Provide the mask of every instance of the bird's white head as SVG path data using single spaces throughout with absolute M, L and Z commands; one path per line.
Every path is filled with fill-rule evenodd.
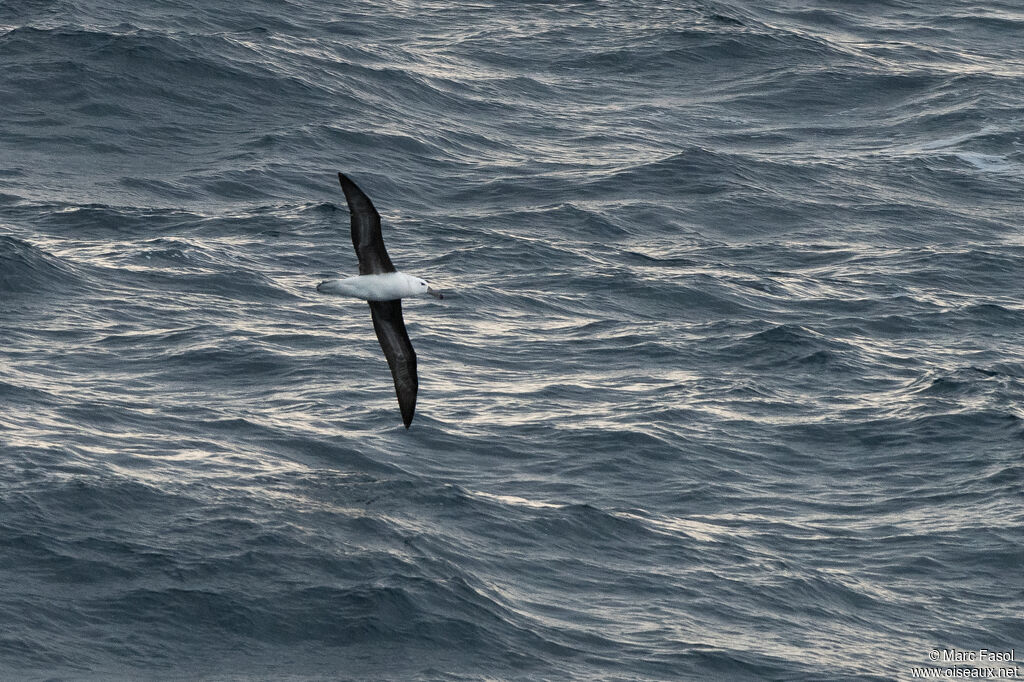
M 443 294 L 431 287 L 427 281 L 417 277 L 407 276 L 413 295 L 430 295 L 443 300 Z

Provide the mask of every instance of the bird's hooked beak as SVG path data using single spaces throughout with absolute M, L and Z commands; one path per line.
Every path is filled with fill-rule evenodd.
M 427 288 L 427 293 L 436 298 L 440 300 L 444 298 L 443 294 L 436 290 L 430 287 Z

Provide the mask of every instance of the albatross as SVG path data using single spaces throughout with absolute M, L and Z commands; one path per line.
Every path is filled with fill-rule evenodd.
M 408 430 L 414 415 L 418 386 L 416 355 L 406 330 L 401 309 L 401 299 L 413 296 L 430 295 L 442 300 L 443 295 L 421 278 L 398 272 L 391 262 L 383 241 L 380 216 L 367 195 L 347 176 L 339 172 L 338 177 L 349 207 L 351 222 L 351 237 L 358 258 L 359 276 L 324 281 L 318 284 L 317 291 L 326 294 L 359 298 L 368 302 L 376 334 L 392 373 L 403 423 Z

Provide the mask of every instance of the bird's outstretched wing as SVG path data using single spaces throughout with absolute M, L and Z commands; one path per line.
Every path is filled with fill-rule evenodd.
M 413 418 L 418 388 L 417 366 L 416 355 L 409 338 L 404 324 L 400 299 L 384 301 L 369 301 L 376 334 L 391 370 L 404 425 L 408 429 Z
M 338 177 L 349 207 L 351 219 L 351 234 L 354 247 L 358 258 L 360 275 L 383 274 L 396 271 L 388 255 L 382 237 L 380 216 L 366 194 L 344 174 L 339 172 Z

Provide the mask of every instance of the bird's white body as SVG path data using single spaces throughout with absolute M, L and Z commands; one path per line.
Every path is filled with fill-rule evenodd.
M 368 301 L 386 301 L 434 293 L 425 280 L 399 272 L 381 274 L 362 275 L 341 279 L 327 280 L 318 285 L 317 290 L 323 293 L 352 297 Z

